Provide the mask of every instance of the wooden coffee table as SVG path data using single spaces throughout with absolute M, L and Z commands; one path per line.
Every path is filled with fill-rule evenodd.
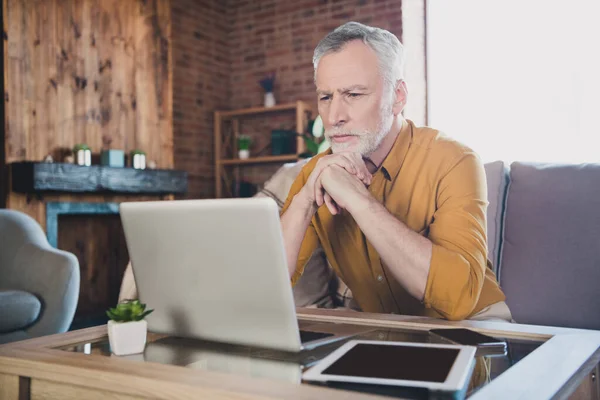
M 362 388 L 321 386 L 300 382 L 300 368 L 295 375 L 293 360 L 282 363 L 266 352 L 259 355 L 238 346 L 235 351 L 224 345 L 213 344 L 211 348 L 195 346 L 194 342 L 149 333 L 149 343 L 145 354 L 127 357 L 111 356 L 107 343 L 106 325 L 0 346 L 0 399 L 174 399 L 216 398 L 221 399 L 265 399 L 269 398 L 302 399 L 324 398 L 335 399 L 381 398 L 389 393 Z M 428 329 L 443 327 L 467 327 L 492 336 L 506 338 L 509 344 L 509 352 L 506 356 L 478 359 L 466 397 L 474 399 L 529 399 L 572 398 L 599 399 L 600 332 L 595 331 L 476 321 L 451 322 L 427 318 L 331 310 L 297 309 L 301 329 L 334 333 L 339 332 L 357 334 L 359 338 L 382 340 L 426 341 Z M 149 350 L 169 341 L 179 344 L 176 352 L 170 352 L 166 358 L 158 353 L 151 355 Z M 216 355 L 218 360 L 206 358 L 206 355 Z

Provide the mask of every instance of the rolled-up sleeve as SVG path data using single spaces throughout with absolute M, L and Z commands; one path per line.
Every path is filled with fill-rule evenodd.
M 487 259 L 486 219 L 487 197 L 487 188 L 484 168 L 479 158 L 473 153 L 465 153 L 454 163 L 438 182 L 436 197 L 436 210 L 427 236 L 433 244 L 430 268 L 425 291 L 424 300 L 426 307 L 431 307 L 449 320 L 459 320 L 467 318 L 472 312 L 478 301 L 484 282 Z
M 308 227 L 299 251 L 297 262 L 294 274 L 292 275 L 291 282 L 293 286 L 294 286 L 303 273 L 306 265 L 315 250 L 319 245 L 319 239 L 312 221 L 311 222 Z M 279 216 L 283 216 L 288 209 L 294 197 L 303 187 L 306 181 L 306 174 L 304 168 L 294 182 L 291 187 L 286 200 Z

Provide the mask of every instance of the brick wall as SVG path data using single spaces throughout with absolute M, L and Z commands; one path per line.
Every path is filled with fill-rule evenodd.
M 213 139 L 212 111 L 219 108 L 232 109 L 263 105 L 263 92 L 257 81 L 273 70 L 276 74 L 275 96 L 278 103 L 291 102 L 300 99 L 310 101 L 316 109 L 316 98 L 313 80 L 312 54 L 317 43 L 328 32 L 347 21 L 357 21 L 387 29 L 402 38 L 402 0 L 245 0 L 209 1 L 173 0 L 174 86 L 174 130 L 176 167 L 190 171 L 190 197 L 214 197 Z M 259 184 L 274 171 L 274 166 L 243 169 L 242 177 Z M 257 127 L 250 120 L 241 126 L 248 132 L 262 131 L 267 136 L 269 131 Z
M 231 53 L 231 92 L 230 107 L 237 108 L 260 104 L 262 100 L 262 90 L 258 84 L 258 80 L 271 70 L 276 72 L 276 80 L 275 95 L 278 102 L 288 102 L 300 99 L 309 100 L 316 105 L 316 99 L 313 75 L 312 57 L 314 49 L 323 36 L 344 22 L 355 21 L 384 28 L 401 37 L 402 31 L 401 0 L 293 0 L 264 0 L 260 1 L 240 0 L 230 0 L 231 21 L 233 28 L 228 36 Z
M 173 124 L 175 168 L 189 171 L 189 189 L 187 198 L 205 198 L 214 196 L 213 119 L 214 110 L 228 108 L 230 70 L 228 33 L 230 29 L 226 4 L 218 0 L 172 0 L 173 81 Z

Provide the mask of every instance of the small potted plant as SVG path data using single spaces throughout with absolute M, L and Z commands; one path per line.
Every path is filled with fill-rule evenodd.
M 274 89 L 275 77 L 275 72 L 273 72 L 268 74 L 265 78 L 259 81 L 259 83 L 262 87 L 264 91 L 264 106 L 268 108 L 274 106 L 276 102 L 275 101 L 274 92 L 273 94 Z
M 141 150 L 137 149 L 134 150 L 130 152 L 131 166 L 135 169 L 142 169 L 142 170 L 146 168 L 146 153 Z
M 73 149 L 73 157 L 76 164 L 82 166 L 91 166 L 91 150 L 89 146 L 85 144 L 76 144 Z
M 252 140 L 250 136 L 244 135 L 239 135 L 238 138 L 238 155 L 240 159 L 248 159 L 250 155 L 250 151 L 249 151 Z
M 144 351 L 147 335 L 147 322 L 143 319 L 154 310 L 146 310 L 146 304 L 139 303 L 139 300 L 125 300 L 117 305 L 115 308 L 111 308 L 107 311 L 107 315 L 110 319 L 108 322 L 108 333 L 111 350 L 115 355 L 127 355 L 141 353 Z

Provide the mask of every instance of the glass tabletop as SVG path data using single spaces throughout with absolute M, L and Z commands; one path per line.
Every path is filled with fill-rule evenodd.
M 284 381 L 300 384 L 314 384 L 302 381 L 302 373 L 313 366 L 317 362 L 345 343 L 345 341 L 338 342 L 318 347 L 313 350 L 296 353 L 288 353 L 265 349 L 159 335 L 149 333 L 148 340 L 144 353 L 127 356 L 117 356 L 111 353 L 107 337 L 99 342 L 77 344 L 61 348 L 61 350 L 119 358 L 142 362 L 151 362 L 226 373 Z M 470 396 L 503 373 L 544 343 L 543 341 L 524 340 L 498 337 L 507 341 L 507 352 L 502 355 L 476 356 L 470 382 L 465 393 L 458 394 L 459 398 Z M 348 324 L 336 324 L 336 331 L 359 332 L 349 339 L 362 340 L 395 341 L 417 343 L 439 343 L 426 331 L 399 329 L 376 329 Z M 423 389 L 390 387 L 379 385 L 363 385 L 329 382 L 323 385 L 329 387 L 397 397 L 416 399 L 430 399 L 430 393 Z M 301 329 L 317 332 L 327 332 L 327 324 L 313 323 L 308 326 L 301 325 Z M 456 392 L 449 397 L 457 398 Z

